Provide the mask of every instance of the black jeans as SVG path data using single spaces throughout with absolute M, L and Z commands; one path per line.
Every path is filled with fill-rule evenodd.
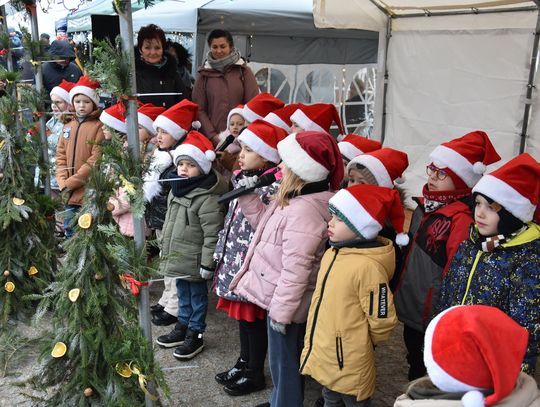
M 404 325 L 403 338 L 404 336 L 404 342 L 408 352 L 407 359 L 409 365 L 408 380 L 411 381 L 426 375 L 426 368 L 423 359 L 424 337 L 424 331 L 419 331 L 407 325 Z

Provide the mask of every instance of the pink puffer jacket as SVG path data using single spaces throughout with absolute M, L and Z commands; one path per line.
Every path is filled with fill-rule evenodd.
M 271 319 L 282 324 L 306 322 L 310 302 L 315 286 L 321 258 L 324 253 L 327 236 L 327 223 L 330 218 L 328 202 L 334 193 L 326 191 L 296 197 L 291 199 L 288 206 L 280 208 L 275 200 L 266 207 L 255 193 L 238 198 L 245 216 L 255 230 L 243 267 L 231 282 L 230 289 L 255 304 L 267 310 Z

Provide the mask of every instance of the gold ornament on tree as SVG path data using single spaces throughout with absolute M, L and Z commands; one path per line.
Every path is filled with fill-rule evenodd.
M 36 267 L 35 266 L 31 266 L 28 271 L 28 275 L 30 276 L 34 276 L 34 275 L 38 274 L 38 271 Z
M 93 389 L 90 387 L 86 387 L 88 388 L 85 388 L 83 393 L 85 397 L 91 397 L 93 394 Z
M 7 291 L 9 293 L 13 292 L 15 289 L 15 284 L 12 282 L 6 282 L 4 286 L 6 292 Z

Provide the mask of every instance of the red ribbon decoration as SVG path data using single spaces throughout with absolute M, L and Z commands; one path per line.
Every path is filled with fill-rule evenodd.
M 0 52 L 0 56 L 3 56 L 7 54 L 8 52 L 8 50 L 4 48 L 5 49 L 1 49 Z
M 135 296 L 139 295 L 140 290 L 139 289 L 140 286 L 148 286 L 150 282 L 141 282 L 135 279 L 132 275 L 128 274 L 123 274 L 119 276 L 121 280 L 125 281 L 125 282 L 130 284 L 130 289 L 132 294 Z

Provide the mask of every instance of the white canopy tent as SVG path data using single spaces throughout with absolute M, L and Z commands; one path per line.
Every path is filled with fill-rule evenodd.
M 329 28 L 374 30 L 379 32 L 378 85 L 386 83 L 386 88 L 379 87 L 377 91 L 375 132 L 384 137 L 384 145 L 401 149 L 408 153 L 410 165 L 405 186 L 409 193 L 418 194 L 425 180 L 425 166 L 429 161 L 428 155 L 437 144 L 476 129 L 486 130 L 503 159 L 494 168 L 520 152 L 521 146 L 538 160 L 540 155 L 540 96 L 533 90 L 539 31 L 538 1 L 500 0 L 440 0 L 314 0 L 314 19 L 317 26 Z M 527 112 L 532 105 L 530 123 Z

